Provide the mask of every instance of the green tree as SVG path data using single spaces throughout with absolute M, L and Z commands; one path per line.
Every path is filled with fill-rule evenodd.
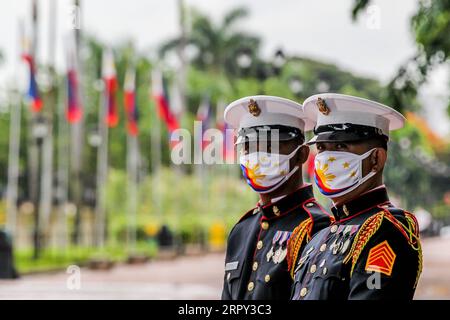
M 225 14 L 220 24 L 217 25 L 212 22 L 209 17 L 195 10 L 192 11 L 192 25 L 190 34 L 188 36 L 187 42 L 195 48 L 195 54 L 192 60 L 193 65 L 201 69 L 213 71 L 215 73 L 223 73 L 229 76 L 235 76 L 240 75 L 240 71 L 243 65 L 250 68 L 259 61 L 258 55 L 261 41 L 258 37 L 236 29 L 236 23 L 248 16 L 248 11 L 243 8 L 236 8 Z M 163 43 L 160 48 L 160 54 L 163 58 L 166 53 L 177 48 L 181 45 L 182 39 L 176 38 Z
M 414 36 L 416 44 L 416 53 L 402 65 L 387 87 L 386 98 L 392 106 L 394 106 L 401 111 L 408 110 L 416 110 L 420 107 L 415 100 L 419 88 L 427 79 L 428 73 L 434 67 L 448 61 L 450 50 L 450 1 L 446 0 L 428 0 L 426 1 L 419 1 L 418 10 L 412 17 L 410 21 L 411 30 Z M 352 12 L 352 16 L 355 21 L 363 9 L 369 5 L 370 0 L 355 0 Z M 450 115 L 450 103 L 447 109 Z

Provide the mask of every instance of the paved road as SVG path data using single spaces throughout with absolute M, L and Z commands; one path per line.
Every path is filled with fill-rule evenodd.
M 72 274 L 61 272 L 50 274 L 29 275 L 17 280 L 0 281 L 0 299 L 145 299 L 219 299 L 220 295 L 222 282 L 223 254 L 218 253 L 202 256 L 181 257 L 175 260 L 152 262 L 142 265 L 119 265 L 109 271 L 95 271 L 81 268 L 80 281 Z M 424 240 L 424 271 L 416 293 L 416 299 L 450 299 L 450 239 L 435 239 Z M 81 286 L 77 289 L 77 283 Z

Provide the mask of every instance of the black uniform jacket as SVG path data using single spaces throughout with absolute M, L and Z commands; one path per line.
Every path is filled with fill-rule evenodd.
M 306 246 L 294 263 L 294 286 L 291 298 L 305 300 L 328 299 L 412 299 L 422 268 L 422 256 L 417 223 L 413 215 L 400 209 L 394 208 L 389 201 L 386 188 L 381 187 L 368 192 L 345 204 L 332 208 L 336 221 L 330 226 L 318 232 Z
M 243 299 L 247 300 L 274 299 L 281 299 L 288 300 L 290 296 L 293 282 L 289 270 L 291 263 L 295 258 L 292 251 L 288 251 L 288 243 L 295 238 L 300 251 L 314 233 L 330 225 L 332 219 L 314 199 L 311 185 L 307 185 L 275 202 L 262 207 L 258 206 L 245 214 L 231 231 L 228 240 L 225 264 L 225 272 L 222 299 Z

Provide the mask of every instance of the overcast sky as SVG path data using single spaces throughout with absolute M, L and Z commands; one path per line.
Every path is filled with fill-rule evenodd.
M 400 64 L 410 57 L 415 51 L 409 24 L 409 19 L 416 9 L 417 1 L 411 0 L 375 0 L 370 12 L 365 11 L 356 23 L 352 23 L 350 11 L 354 0 L 316 0 L 312 1 L 300 0 L 185 0 L 188 6 L 193 6 L 213 17 L 218 22 L 226 11 L 239 6 L 245 6 L 250 10 L 250 16 L 241 22 L 242 29 L 260 36 L 263 40 L 263 53 L 267 58 L 278 48 L 282 48 L 286 53 L 306 56 L 316 59 L 334 63 L 357 74 L 376 78 L 385 83 L 395 72 Z M 82 0 L 82 31 L 94 34 L 103 41 L 113 44 L 129 39 L 134 40 L 138 49 L 147 52 L 155 48 L 164 40 L 176 35 L 178 31 L 177 0 Z M 5 62 L 0 68 L 0 88 L 7 86 L 15 75 L 19 75 L 19 83 L 23 82 L 23 64 L 17 61 L 18 52 L 17 33 L 19 19 L 29 19 L 31 0 L 2 1 L 0 8 L 0 49 L 4 54 Z M 424 95 L 425 101 L 431 93 L 440 97 L 433 97 L 433 110 L 427 110 L 426 117 L 435 124 L 436 130 L 443 134 L 450 134 L 448 122 L 443 119 L 444 106 L 448 96 L 442 93 L 448 91 L 448 72 L 437 70 Z M 58 68 L 63 69 L 63 40 L 69 31 L 70 9 L 71 0 L 57 0 L 58 8 L 56 61 Z M 48 58 L 48 5 L 51 0 L 39 0 L 40 18 L 40 39 L 38 57 L 44 63 Z

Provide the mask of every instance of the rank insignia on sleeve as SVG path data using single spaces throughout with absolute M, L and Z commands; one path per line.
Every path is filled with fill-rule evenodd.
M 383 273 L 389 276 L 391 275 L 394 264 L 396 257 L 396 255 L 386 240 L 371 249 L 368 256 L 367 261 L 365 268 L 366 271 L 373 271 Z

